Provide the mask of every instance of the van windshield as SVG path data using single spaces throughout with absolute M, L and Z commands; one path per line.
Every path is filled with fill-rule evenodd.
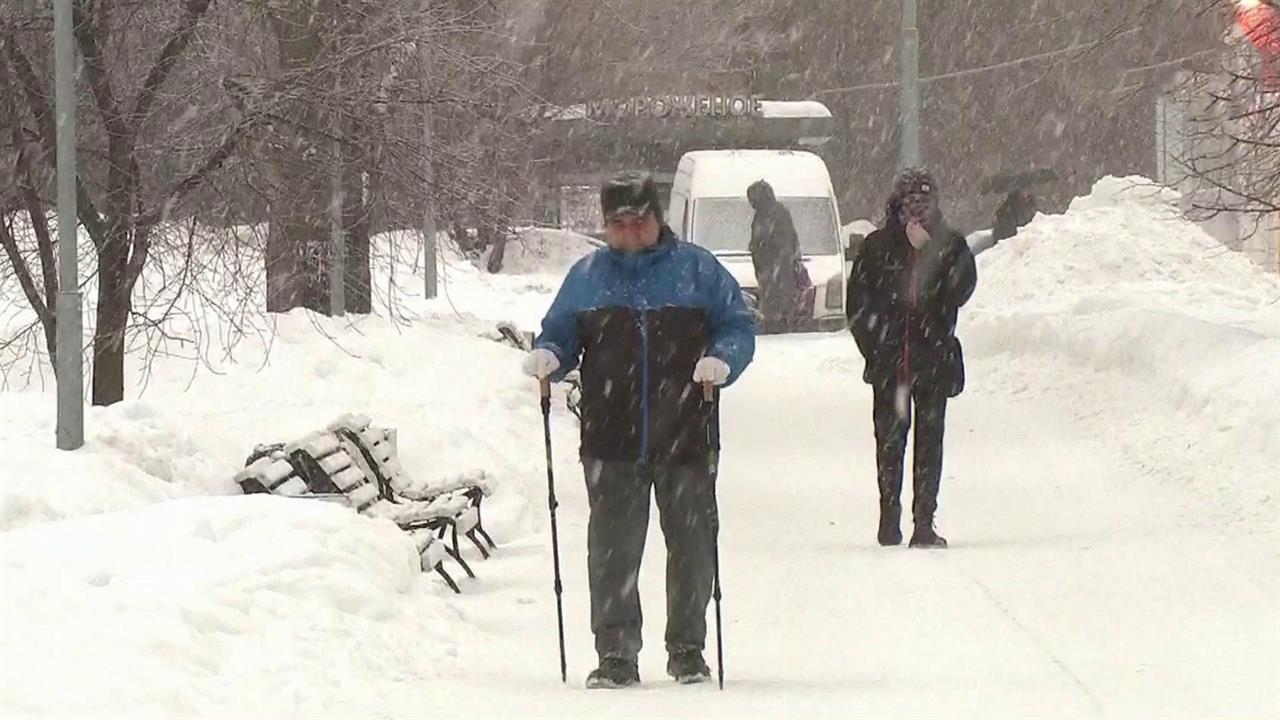
M 692 232 L 687 239 L 713 252 L 732 253 L 747 253 L 750 239 L 750 229 L 754 211 L 745 197 L 705 197 L 694 200 Z M 790 212 L 797 232 L 802 255 L 839 255 L 838 233 L 831 200 L 823 197 L 783 197 L 779 199 Z

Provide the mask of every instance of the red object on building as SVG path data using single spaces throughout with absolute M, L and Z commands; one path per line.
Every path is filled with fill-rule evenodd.
M 1235 15 L 1236 22 L 1248 41 L 1258 50 L 1262 59 L 1262 79 L 1264 88 L 1268 90 L 1280 90 L 1280 76 L 1277 72 L 1277 64 L 1280 60 L 1280 9 L 1267 0 L 1252 0 L 1238 3 Z

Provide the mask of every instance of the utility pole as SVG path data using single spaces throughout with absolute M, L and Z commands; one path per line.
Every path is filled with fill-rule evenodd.
M 342 176 L 342 150 L 338 140 L 332 142 L 333 165 L 330 189 L 330 238 L 331 242 L 330 269 L 330 313 L 334 318 L 345 314 L 345 235 L 343 225 L 343 208 L 344 202 Z
M 437 297 L 437 258 L 436 223 L 434 209 L 434 191 L 432 114 L 431 105 L 428 99 L 432 67 L 430 48 L 426 41 L 420 40 L 422 44 L 422 60 L 424 68 L 421 85 L 423 97 L 423 173 L 424 177 L 423 234 L 424 275 L 424 297 L 429 299 Z
M 84 445 L 84 419 L 81 296 L 78 280 L 77 204 L 76 193 L 77 164 L 76 151 L 77 138 L 75 77 L 76 55 L 73 40 L 72 0 L 53 0 L 55 52 L 56 167 L 59 287 L 56 311 L 57 316 L 56 341 L 57 354 L 55 371 L 57 387 L 56 446 L 62 450 L 76 450 Z
M 899 170 L 911 167 L 918 167 L 921 163 L 919 140 L 920 123 L 919 54 L 919 40 L 917 26 L 917 0 L 902 0 L 901 74 L 900 85 L 899 132 L 900 141 Z

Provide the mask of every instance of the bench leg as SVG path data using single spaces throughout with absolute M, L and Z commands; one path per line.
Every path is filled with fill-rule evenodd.
M 451 589 L 457 594 L 461 594 L 460 588 L 443 567 L 443 563 L 438 563 L 434 569 L 442 578 Z
M 453 523 L 450 523 L 452 548 L 455 555 L 461 558 L 461 553 L 459 545 L 457 526 Z
M 489 547 L 496 550 L 497 546 L 481 525 L 477 524 L 474 531 L 477 533 L 488 543 Z
M 496 550 L 497 547 L 493 540 L 483 528 L 481 510 L 481 503 L 478 498 L 475 504 L 477 516 L 477 521 L 475 529 L 484 540 L 488 543 L 489 547 Z
M 446 546 L 444 549 L 447 555 L 457 562 L 471 579 L 476 579 L 476 575 L 458 552 Z
M 490 557 L 490 552 L 477 538 L 475 528 L 467 532 L 466 536 L 478 549 L 486 560 Z

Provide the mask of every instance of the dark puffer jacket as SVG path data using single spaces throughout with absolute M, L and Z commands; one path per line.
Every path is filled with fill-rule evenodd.
M 759 308 L 766 324 L 784 326 L 797 321 L 807 284 L 797 232 L 790 212 L 776 197 L 770 185 L 762 180 L 751 185 L 747 190 L 748 200 L 754 209 L 749 247 L 758 284 L 760 304 Z
M 948 398 L 958 395 L 964 387 L 964 366 L 961 345 L 955 334 L 958 309 L 968 301 L 976 286 L 975 261 L 964 237 L 947 226 L 937 211 L 927 224 L 932 238 L 920 251 L 912 248 L 900 219 L 900 198 L 895 195 L 888 201 L 886 226 L 867 236 L 854 263 L 847 289 L 847 314 L 851 331 L 866 362 L 863 380 L 881 388 L 907 380 L 919 391 L 944 393 Z

